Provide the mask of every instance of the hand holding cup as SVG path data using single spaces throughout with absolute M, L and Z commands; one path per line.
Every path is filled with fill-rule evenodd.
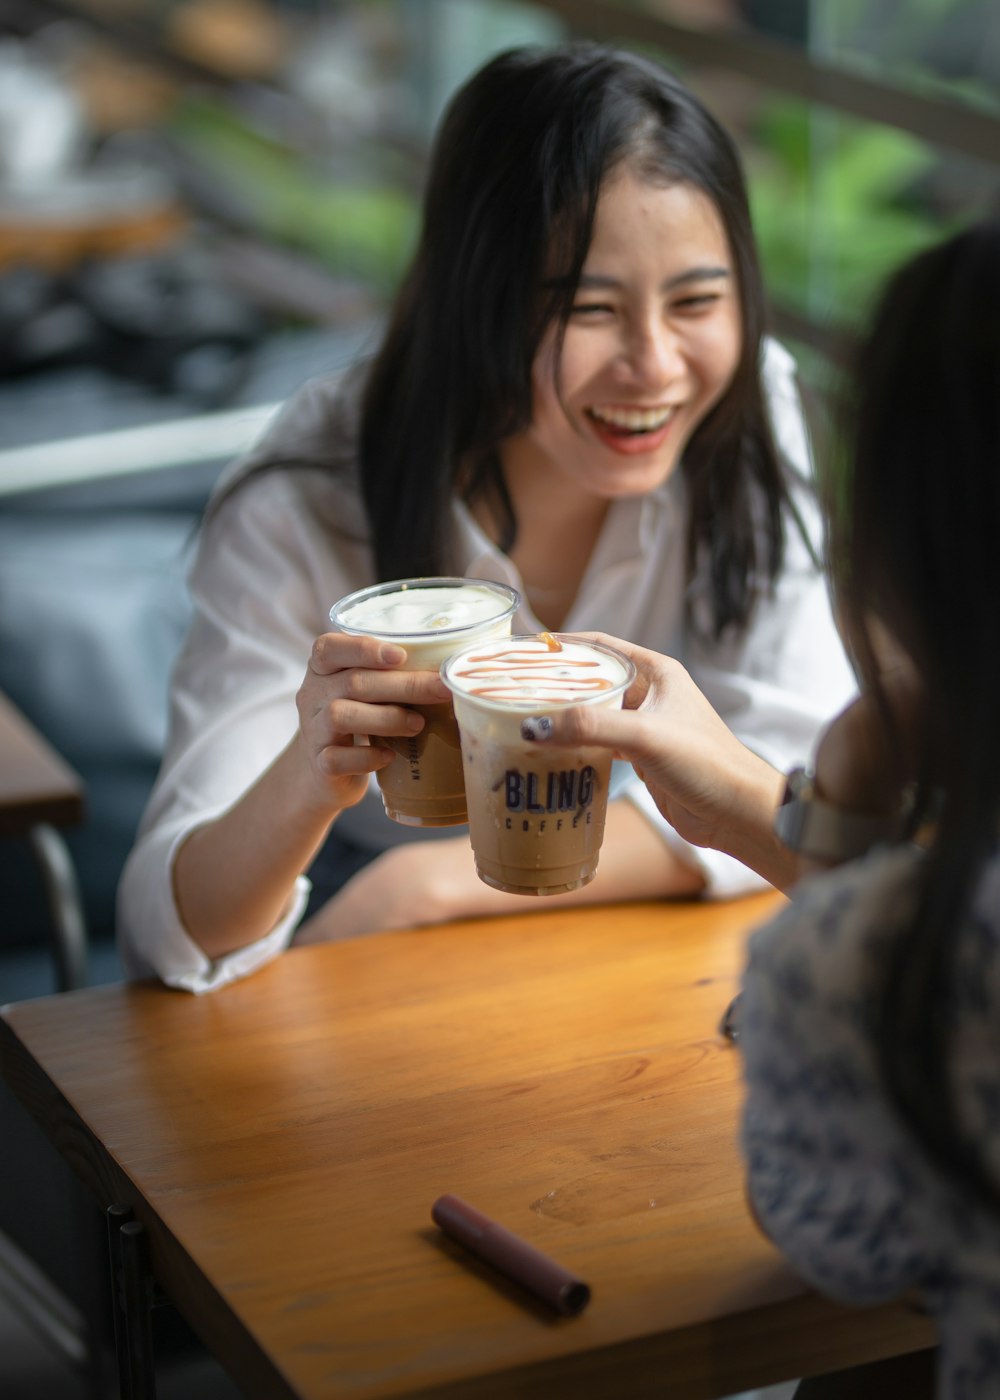
M 326 633 L 315 640 L 307 671 L 296 697 L 301 744 L 320 804 L 341 809 L 355 804 L 365 793 L 369 776 L 393 761 L 391 743 L 404 741 L 423 730 L 425 721 L 418 707 L 447 703 L 448 693 L 435 672 L 406 670 L 407 654 L 402 647 L 373 638 Z
M 620 709 L 595 706 L 554 707 L 536 715 L 531 736 L 540 746 L 591 747 L 630 761 L 666 819 L 683 838 L 695 845 L 744 852 L 748 834 L 756 841 L 760 832 L 768 831 L 783 788 L 783 776 L 741 742 L 725 724 L 680 661 L 602 633 L 586 633 L 577 638 L 614 647 L 636 668 Z
M 543 896 L 571 891 L 586 885 L 595 875 L 604 832 L 612 757 L 609 750 L 577 743 L 566 746 L 554 738 L 543 747 L 532 741 L 546 727 L 546 716 L 536 719 L 539 707 L 617 708 L 635 671 L 631 662 L 607 645 L 560 634 L 541 633 L 467 645 L 442 666 L 442 676 L 452 691 L 461 738 L 471 840 L 478 874 L 484 882 L 502 891 Z
M 508 635 L 520 597 L 516 590 L 492 581 L 447 577 L 389 581 L 354 593 L 337 602 L 329 615 L 335 628 L 347 635 L 405 649 L 405 659 L 398 663 L 408 671 L 433 673 L 436 682 L 438 667 L 457 649 L 473 639 Z M 430 703 L 412 698 L 422 723 L 403 729 L 384 727 L 366 732 L 379 735 L 391 754 L 375 766 L 387 816 L 403 825 L 440 827 L 465 823 L 467 811 L 458 732 L 448 690 L 436 688 Z

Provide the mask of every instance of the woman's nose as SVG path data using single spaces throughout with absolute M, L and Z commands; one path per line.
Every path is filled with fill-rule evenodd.
M 655 387 L 670 384 L 684 371 L 684 360 L 680 340 L 675 331 L 670 325 L 660 321 L 655 321 L 635 327 L 629 337 L 625 348 L 624 357 L 632 376 L 641 384 Z

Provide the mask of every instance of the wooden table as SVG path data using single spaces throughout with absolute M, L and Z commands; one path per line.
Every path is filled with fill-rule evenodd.
M 200 999 L 147 985 L 105 987 L 7 1007 L 0 1016 L 0 1068 L 102 1202 L 126 1202 L 149 1230 L 153 1273 L 249 1396 L 304 1400 L 350 1397 L 708 1397 L 917 1349 L 933 1341 L 927 1321 L 901 1304 L 867 1311 L 840 1307 L 809 1293 L 755 1229 L 745 1207 L 736 1137 L 740 1093 L 738 1052 L 716 1033 L 720 1015 L 736 989 L 748 929 L 776 907 L 774 894 L 734 903 L 619 906 L 465 923 L 295 950 L 244 982 Z M 450 1190 L 577 1271 L 592 1286 L 592 1304 L 577 1318 L 556 1318 L 442 1237 L 428 1218 L 433 1199 Z
M 83 814 L 83 787 L 81 779 L 34 728 L 6 696 L 0 693 L 0 835 L 23 832 L 29 826 L 44 823 L 62 826 L 81 821 Z
M 0 692 L 0 836 L 21 836 L 26 839 L 40 870 L 51 916 L 57 981 L 60 991 L 83 986 L 87 983 L 86 932 L 82 901 L 72 860 L 58 828 L 79 823 L 84 817 L 84 788 L 82 780 L 7 697 Z

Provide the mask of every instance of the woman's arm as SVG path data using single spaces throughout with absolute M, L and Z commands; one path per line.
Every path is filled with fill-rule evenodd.
M 296 699 L 300 725 L 294 737 L 256 782 L 221 816 L 196 828 L 180 848 L 174 862 L 173 883 L 179 914 L 188 933 L 211 959 L 263 937 L 283 915 L 290 901 L 296 879 L 306 869 L 336 816 L 363 797 L 369 776 L 391 760 L 391 751 L 360 741 L 365 736 L 405 735 L 419 732 L 425 720 L 406 705 L 446 701 L 448 692 L 435 673 L 399 670 L 406 652 L 373 639 L 326 633 L 315 642 L 308 669 Z
M 409 843 L 386 850 L 353 878 L 296 933 L 296 943 L 321 942 L 385 929 L 411 927 L 448 920 L 522 913 L 537 906 L 521 895 L 497 891 L 479 879 L 467 835 L 443 840 Z M 620 800 L 610 802 L 597 876 L 580 890 L 544 898 L 545 909 L 699 894 L 705 882 L 699 870 L 681 857 L 629 801 Z
M 774 831 L 774 816 L 784 793 L 785 777 L 740 741 L 725 724 L 680 663 L 617 638 L 592 634 L 628 655 L 638 670 L 622 711 L 583 707 L 551 711 L 547 728 L 532 727 L 539 742 L 602 745 L 633 764 L 663 816 L 686 841 L 732 855 L 784 891 L 802 875 L 834 863 L 800 856 L 783 844 Z M 815 792 L 826 802 L 851 814 L 888 817 L 887 831 L 894 828 L 907 782 L 916 775 L 922 702 L 919 681 L 910 663 L 893 651 L 881 677 L 884 705 L 867 692 L 846 706 L 825 729 L 818 744 L 815 763 Z
M 322 703 L 338 700 L 336 689 L 346 675 L 363 676 L 372 668 L 333 667 L 328 674 L 303 673 L 331 602 L 371 580 L 368 546 L 350 521 L 353 493 L 324 473 L 291 469 L 264 473 L 243 483 L 206 521 L 191 577 L 192 617 L 172 678 L 169 737 L 160 772 L 119 885 L 118 936 L 123 962 L 130 976 L 158 975 L 168 983 L 200 993 L 247 974 L 287 946 L 307 895 L 305 881 L 297 878 L 331 820 L 364 788 L 364 768 L 381 762 L 374 750 L 343 741 L 341 759 L 363 767 L 324 790 L 308 755 L 304 729 L 323 721 Z M 381 667 L 392 690 L 354 696 L 355 702 L 391 705 L 413 697 L 414 676 L 391 679 L 392 667 Z M 298 717 L 298 694 L 319 698 L 319 715 Z M 366 716 L 364 732 L 380 733 L 379 723 Z M 331 723 L 348 730 L 356 718 Z
M 780 888 L 788 888 L 797 873 L 797 859 L 773 834 L 773 816 L 784 787 L 784 777 L 735 738 L 678 662 L 603 634 L 587 634 L 616 646 L 636 663 L 638 675 L 626 697 L 626 711 L 584 707 L 551 711 L 549 742 L 605 746 L 632 762 L 652 794 L 662 815 L 685 841 L 730 853 Z M 398 847 L 381 854 L 297 932 L 297 942 L 310 942 L 449 919 L 524 912 L 524 897 L 495 891 L 478 879 L 466 836 Z M 696 863 L 670 843 L 630 801 L 611 801 L 597 877 L 581 890 L 546 898 L 546 908 L 700 894 L 706 882 Z

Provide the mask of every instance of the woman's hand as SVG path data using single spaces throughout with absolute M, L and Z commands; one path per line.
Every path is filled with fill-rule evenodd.
M 790 879 L 790 863 L 772 832 L 773 813 L 783 790 L 783 776 L 744 745 L 730 731 L 679 661 L 603 634 L 583 634 L 611 645 L 629 657 L 637 667 L 637 676 L 625 697 L 624 710 L 584 706 L 553 710 L 546 715 L 549 743 L 598 745 L 631 762 L 662 813 L 679 834 L 694 845 L 711 847 L 733 854 L 782 888 Z
M 391 748 L 379 745 L 377 739 L 412 736 L 424 727 L 424 717 L 406 706 L 447 702 L 450 694 L 436 672 L 402 670 L 407 655 L 401 647 L 369 638 L 328 632 L 315 641 L 306 674 L 296 698 L 299 720 L 300 752 L 304 759 L 308 786 L 314 802 L 335 812 L 358 802 L 364 795 L 369 775 L 386 765 L 392 758 Z

